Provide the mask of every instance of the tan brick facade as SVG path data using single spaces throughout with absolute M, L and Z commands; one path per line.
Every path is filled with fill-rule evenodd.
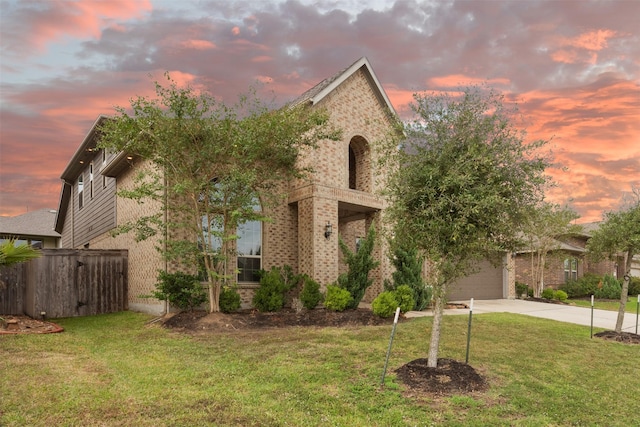
M 266 211 L 271 220 L 262 224 L 262 268 L 267 270 L 274 266 L 290 265 L 295 273 L 308 273 L 324 287 L 336 281 L 339 274 L 346 271 L 338 242 L 340 236 L 353 251 L 358 238 L 365 237 L 369 226 L 379 226 L 379 217 L 386 203 L 376 193 L 384 184 L 384 172 L 374 169 L 375 161 L 372 145 L 389 134 L 392 128 L 394 112 L 367 61 L 362 58 L 346 71 L 335 76 L 326 93 L 312 101 L 304 101 L 312 108 L 326 108 L 334 125 L 342 130 L 342 139 L 338 141 L 322 141 L 317 149 L 305 152 L 301 160 L 301 166 L 311 166 L 314 171 L 309 177 L 286 184 L 282 189 L 282 203 Z M 139 298 L 154 291 L 158 270 L 173 270 L 172 266 L 165 263 L 156 247 L 160 244 L 160 236 L 137 243 L 131 233 L 112 236 L 107 232 L 91 239 L 89 246 L 99 249 L 129 249 L 129 308 L 158 314 L 166 309 L 165 304 L 153 299 Z M 159 204 L 147 203 L 139 204 L 131 200 L 118 197 L 116 201 L 116 225 L 158 212 L 163 208 Z M 371 301 L 382 289 L 382 280 L 390 275 L 390 267 L 386 249 L 379 243 L 375 249 L 375 257 L 382 264 L 372 272 L 374 286 L 365 294 L 365 301 Z M 117 190 L 133 186 L 133 177 L 144 164 L 134 164 L 117 173 Z M 257 283 L 239 283 L 243 307 L 249 307 Z M 334 232 L 326 239 L 324 230 L 329 222 Z
M 129 308 L 133 310 L 159 314 L 165 311 L 165 303 L 149 298 L 141 298 L 142 295 L 148 295 L 156 289 L 157 277 L 160 270 L 166 269 L 166 265 L 161 256 L 160 252 L 156 249 L 160 242 L 159 236 L 136 242 L 133 233 L 125 233 L 112 237 L 110 233 L 106 233 L 90 241 L 90 247 L 96 249 L 113 249 L 124 248 L 128 249 L 129 287 Z M 140 204 L 132 200 L 119 197 L 117 201 L 116 217 L 119 225 L 146 215 L 161 211 L 162 205 L 149 202 Z M 133 188 L 133 178 L 142 165 L 136 165 L 136 167 L 123 173 L 117 180 L 117 190 Z

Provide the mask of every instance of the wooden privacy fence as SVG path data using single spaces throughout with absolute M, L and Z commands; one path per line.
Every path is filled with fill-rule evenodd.
M 44 315 L 49 318 L 84 316 L 128 310 L 128 254 L 126 250 L 62 249 L 42 249 L 42 256 L 25 263 L 2 269 L 0 276 L 5 285 L 0 291 L 0 314 L 26 314 L 35 318 L 40 318 Z

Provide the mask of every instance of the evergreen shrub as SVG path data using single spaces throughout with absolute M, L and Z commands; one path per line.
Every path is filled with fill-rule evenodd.
M 617 279 L 610 275 L 605 275 L 602 281 L 598 286 L 594 294 L 595 298 L 602 299 L 620 299 L 621 293 L 621 287 L 620 283 Z
M 396 298 L 396 294 L 392 291 L 384 291 L 377 296 L 372 302 L 372 310 L 374 314 L 383 318 L 387 318 L 393 316 L 399 304 Z
M 320 284 L 314 280 L 310 277 L 305 275 L 303 279 L 303 288 L 300 294 L 300 299 L 304 307 L 309 310 L 313 309 L 323 300 L 323 296 L 320 290 Z
M 192 310 L 207 301 L 207 295 L 197 276 L 187 274 L 182 272 L 168 273 L 164 271 L 160 271 L 158 277 L 158 282 L 156 285 L 157 290 L 152 293 L 151 297 L 156 298 L 163 301 L 167 301 L 181 310 Z
M 324 304 L 326 309 L 333 311 L 343 311 L 347 309 L 350 305 L 353 299 L 351 295 L 347 290 L 336 285 L 328 285 L 327 288 Z
M 281 310 L 284 306 L 286 293 L 297 283 L 289 276 L 290 270 L 285 269 L 281 270 L 277 266 L 268 271 L 261 271 L 260 284 L 253 298 L 253 306 L 262 312 L 273 312 Z
M 541 297 L 545 299 L 553 299 L 554 297 L 554 290 L 551 288 L 545 288 L 542 292 Z
M 222 286 L 220 293 L 219 302 L 220 310 L 224 313 L 229 313 L 237 311 L 241 306 L 241 298 L 235 286 Z

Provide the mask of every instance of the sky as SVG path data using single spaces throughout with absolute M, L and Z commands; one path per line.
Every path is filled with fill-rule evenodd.
M 503 1 L 263 0 L 235 1 L 211 0 L 0 0 L 0 215 L 11 216 L 43 208 L 57 208 L 61 186 L 60 175 L 98 116 L 113 114 L 115 106 L 128 106 L 130 98 L 153 95 L 153 82 L 167 71 L 176 81 L 206 90 L 226 102 L 234 102 L 240 94 L 259 81 L 284 104 L 319 82 L 366 56 L 399 116 L 408 120 L 414 93 L 448 91 L 472 84 L 487 84 L 517 103 L 526 120 L 528 138 L 548 140 L 556 167 L 549 171 L 556 184 L 546 192 L 548 201 L 572 207 L 581 217 L 578 222 L 601 221 L 603 212 L 619 209 L 622 198 L 640 183 L 640 0 L 600 1 Z

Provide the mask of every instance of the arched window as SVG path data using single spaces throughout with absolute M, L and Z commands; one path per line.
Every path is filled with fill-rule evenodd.
M 348 168 L 349 172 L 348 183 L 349 189 L 352 189 L 365 192 L 371 192 L 372 190 L 371 182 L 370 157 L 370 150 L 368 142 L 362 136 L 355 136 L 350 141 L 348 149 Z

